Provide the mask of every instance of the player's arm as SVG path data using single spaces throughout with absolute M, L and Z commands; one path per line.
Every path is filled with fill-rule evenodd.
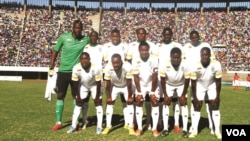
M 134 81 L 136 89 L 138 93 L 141 93 L 140 80 L 139 74 L 135 74 L 133 75 L 134 77 Z
M 97 81 L 96 82 L 96 96 L 94 100 L 95 104 L 95 106 L 97 106 L 102 105 L 102 101 L 103 100 L 99 99 L 101 95 L 101 80 Z
M 187 91 L 189 86 L 190 78 L 185 78 L 183 91 L 181 96 L 180 99 L 180 105 L 182 106 L 187 105 L 187 97 L 186 99 Z
M 133 102 L 133 97 L 132 84 L 132 79 L 127 78 L 126 81 L 128 93 L 128 98 L 127 102 L 128 104 L 132 104 Z
M 157 87 L 158 77 L 158 68 L 154 68 L 152 74 L 152 83 L 150 95 L 150 99 L 152 103 L 152 106 L 157 106 L 158 105 L 158 101 L 156 97 L 155 92 Z
M 58 55 L 59 50 L 61 50 L 62 45 L 63 47 L 64 37 L 61 35 L 58 39 L 56 44 L 53 48 L 52 50 L 50 62 L 49 69 L 54 69 L 56 59 Z
M 74 67 L 72 73 L 72 77 L 71 78 L 73 82 L 73 87 L 72 87 L 74 91 L 76 94 L 76 105 L 81 106 L 83 105 L 83 101 L 80 96 L 80 79 L 79 78 L 76 69 L 77 71 L 77 67 Z
M 152 81 L 151 92 L 155 92 L 156 88 L 157 88 L 158 76 L 158 68 L 154 68 L 152 74 Z

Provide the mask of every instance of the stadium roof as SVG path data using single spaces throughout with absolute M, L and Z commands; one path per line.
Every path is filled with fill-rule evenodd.
M 201 3 L 199 2 L 203 3 L 205 2 L 207 3 L 211 3 L 228 2 L 247 2 L 250 0 L 54 0 L 57 1 L 80 1 L 97 2 L 122 2 L 139 3 Z

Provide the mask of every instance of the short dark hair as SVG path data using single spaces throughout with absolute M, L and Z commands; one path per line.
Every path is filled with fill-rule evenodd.
M 119 58 L 121 61 L 121 55 L 117 53 L 116 53 L 112 55 L 111 59 L 113 60 L 113 58 Z
M 116 28 L 112 30 L 111 33 L 111 34 L 115 33 L 120 34 L 120 31 Z
M 140 51 L 141 46 L 147 46 L 149 48 L 150 47 L 148 43 L 145 41 L 141 41 L 139 45 L 139 48 L 138 48 Z
M 81 56 L 86 55 L 89 59 L 90 57 L 90 56 L 88 52 L 82 52 Z
M 81 20 L 77 19 L 78 20 L 74 20 L 73 24 L 73 28 L 74 27 L 78 24 L 82 25 L 80 26 L 83 27 L 83 24 Z
M 200 37 L 199 32 L 195 30 L 192 30 L 189 35 L 190 38 L 193 34 L 195 34 L 199 37 Z
M 146 34 L 147 33 L 145 28 L 140 28 L 136 29 L 136 34 L 138 34 L 140 30 L 144 30 L 142 31 Z
M 176 47 L 175 47 L 173 48 L 172 48 L 170 52 L 170 56 L 171 56 L 176 53 L 180 55 L 182 54 L 182 52 L 180 48 Z
M 211 54 L 211 51 L 209 47 L 203 47 L 200 51 L 201 54 L 204 50 L 208 51 L 209 54 Z
M 165 27 L 163 30 L 162 34 L 163 34 L 167 31 L 171 34 L 173 34 L 173 32 L 171 28 L 169 27 Z

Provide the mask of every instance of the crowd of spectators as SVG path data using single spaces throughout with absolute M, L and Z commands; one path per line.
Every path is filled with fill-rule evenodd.
M 181 9 L 176 13 L 172 10 L 167 9 L 163 10 L 155 9 L 150 12 L 145 10 L 128 10 L 126 13 L 121 10 L 105 10 L 101 13 L 100 28 L 98 32 L 100 33 L 100 43 L 105 43 L 110 40 L 109 36 L 111 29 L 118 28 L 121 32 L 121 36 L 124 41 L 129 42 L 136 40 L 135 29 L 139 27 L 144 27 L 148 33 L 148 39 L 155 43 L 160 42 L 162 29 L 167 26 L 171 27 L 174 32 L 173 39 L 183 44 L 189 41 L 189 32 L 194 29 L 200 32 L 203 41 L 209 42 L 213 46 L 218 45 L 225 45 L 215 48 L 216 57 L 222 64 L 224 70 L 237 71 L 250 71 L 250 52 L 250 20 L 249 22 L 250 12 L 243 8 L 233 8 L 229 13 L 224 9 L 205 9 L 203 13 L 202 13 L 195 9 Z M 88 19 L 88 17 L 97 13 L 97 10 L 82 11 L 80 10 L 75 14 L 73 10 L 57 9 L 50 12 L 46 9 L 39 9 L 35 8 L 26 10 L 23 17 L 17 12 L 13 14 L 13 10 L 9 11 L 6 9 L 1 8 L 0 15 L 0 66 L 28 66 L 47 67 L 49 62 L 51 47 L 55 43 L 58 36 L 62 33 L 70 30 L 71 21 L 76 18 L 81 18 L 85 22 L 84 34 L 88 34 L 89 31 L 92 30 L 92 21 Z M 8 12 L 13 16 L 9 16 Z

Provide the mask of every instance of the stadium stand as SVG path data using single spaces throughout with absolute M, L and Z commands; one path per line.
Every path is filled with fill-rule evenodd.
M 109 33 L 114 28 L 120 29 L 123 40 L 130 42 L 136 39 L 135 34 L 135 29 L 139 27 L 143 27 L 147 29 L 148 35 L 148 39 L 155 43 L 160 41 L 163 27 L 170 26 L 176 34 L 173 38 L 183 44 L 188 41 L 188 35 L 191 30 L 195 29 L 202 33 L 202 39 L 214 46 L 223 44 L 225 46 L 219 49 L 215 47 L 216 57 L 222 64 L 224 72 L 229 72 L 228 81 L 232 78 L 230 74 L 239 71 L 245 72 L 250 71 L 250 39 L 250 20 L 249 22 L 250 10 L 246 7 L 231 7 L 229 11 L 226 7 L 213 8 L 205 8 L 202 10 L 195 8 L 178 8 L 178 10 L 165 8 L 155 8 L 151 9 L 145 8 L 132 8 L 125 11 L 121 8 L 107 8 L 102 10 L 94 8 L 88 8 L 82 7 L 76 10 L 72 7 L 65 5 L 56 5 L 51 9 L 46 6 L 27 5 L 27 8 L 24 5 L 11 2 L 1 2 L 0 17 L 0 67 L 1 65 L 0 75 L 18 74 L 23 76 L 23 72 L 28 72 L 31 70 L 42 73 L 37 75 L 37 77 L 46 79 L 46 74 L 49 61 L 51 48 L 55 43 L 58 36 L 62 33 L 70 30 L 71 20 L 79 18 L 84 22 L 84 34 L 88 34 L 92 29 L 97 30 L 100 34 L 100 44 L 109 41 Z M 24 70 L 10 68 L 11 67 L 19 67 Z M 31 69 L 33 67 L 36 69 Z

